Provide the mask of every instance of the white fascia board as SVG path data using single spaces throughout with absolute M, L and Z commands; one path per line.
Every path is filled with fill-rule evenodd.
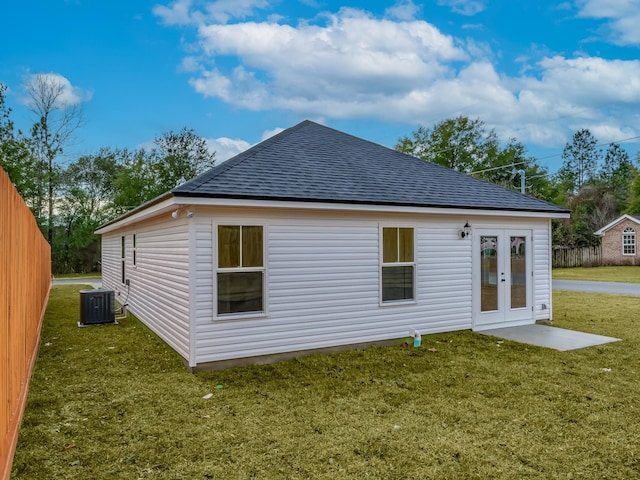
M 162 201 L 140 210 L 128 216 L 124 214 L 121 220 L 116 220 L 109 224 L 95 231 L 96 234 L 103 234 L 123 228 L 127 226 L 147 219 L 172 210 L 183 205 L 184 204 L 174 197 L 170 197 Z
M 554 212 L 541 212 L 498 210 L 475 209 L 444 207 L 446 208 L 430 207 L 360 204 L 331 203 L 323 202 L 312 202 L 261 200 L 222 198 L 190 197 L 176 197 L 176 203 L 186 205 L 201 206 L 224 207 L 259 208 L 276 208 L 333 211 L 345 211 L 387 213 L 402 213 L 474 216 L 493 216 L 555 219 L 570 218 L 570 213 Z
M 624 214 L 605 226 L 595 232 L 594 231 L 594 235 L 599 236 L 604 236 L 606 231 L 619 223 L 624 220 L 630 220 L 636 223 L 636 224 L 640 224 L 639 220 L 633 217 L 628 214 Z

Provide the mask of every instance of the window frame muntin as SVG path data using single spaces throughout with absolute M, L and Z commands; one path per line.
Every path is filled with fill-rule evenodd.
M 417 263 L 416 259 L 417 255 L 417 229 L 414 224 L 398 223 L 389 222 L 389 223 L 379 223 L 379 265 L 378 269 L 379 277 L 378 281 L 379 293 L 379 305 L 384 307 L 389 306 L 399 305 L 416 304 L 418 299 L 417 280 Z M 409 299 L 393 300 L 383 300 L 383 294 L 382 273 L 384 267 L 398 267 L 401 266 L 411 266 L 413 271 L 412 279 L 413 285 L 413 298 Z M 384 228 L 394 228 L 398 230 L 404 228 L 408 228 L 412 229 L 413 255 L 413 262 L 384 262 Z M 398 249 L 401 247 L 398 241 Z
M 267 225 L 263 220 L 251 219 L 245 219 L 242 221 L 224 221 L 214 222 L 212 235 L 213 245 L 213 321 L 219 321 L 267 317 L 268 312 L 266 262 L 267 264 Z M 240 253 L 239 267 L 218 267 L 219 263 L 218 247 L 218 228 L 221 226 L 244 226 L 249 227 L 251 226 L 262 227 L 262 267 L 242 267 L 242 253 Z M 262 311 L 256 311 L 218 314 L 218 273 L 246 273 L 258 271 L 262 273 Z M 242 236 L 239 236 L 240 250 L 242 246 Z

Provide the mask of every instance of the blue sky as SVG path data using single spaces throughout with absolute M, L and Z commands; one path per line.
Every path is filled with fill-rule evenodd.
M 640 120 L 640 0 L 509 1 L 471 0 L 401 1 L 267 0 L 154 0 L 24 0 L 5 2 L 0 36 L 0 81 L 9 87 L 8 99 L 16 125 L 27 130 L 34 119 L 25 106 L 24 84 L 35 74 L 53 75 L 66 86 L 65 100 L 83 108 L 85 121 L 68 156 L 93 153 L 101 146 L 134 148 L 146 144 L 163 132 L 189 127 L 206 139 L 222 160 L 303 119 L 310 119 L 393 148 L 399 137 L 460 114 L 480 119 L 503 140 L 513 137 L 525 144 L 529 153 L 553 171 L 559 166 L 561 149 L 578 129 L 588 128 L 600 143 L 626 140 L 620 144 L 633 156 L 639 150 Z

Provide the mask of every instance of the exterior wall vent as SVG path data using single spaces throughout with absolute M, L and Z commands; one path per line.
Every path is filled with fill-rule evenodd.
M 77 326 L 82 326 L 112 323 L 116 323 L 115 316 L 115 295 L 113 290 L 96 290 L 80 290 L 80 321 Z

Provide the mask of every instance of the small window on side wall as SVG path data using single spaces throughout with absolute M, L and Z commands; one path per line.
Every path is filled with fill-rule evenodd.
M 414 229 L 403 227 L 382 227 L 381 297 L 383 303 L 411 300 L 415 299 L 414 285 L 415 279 L 414 244 Z
M 124 284 L 126 279 L 126 272 L 125 268 L 126 264 L 126 238 L 125 236 L 121 236 L 121 283 Z
M 217 314 L 221 316 L 245 313 L 260 313 L 264 311 L 264 263 L 263 226 L 219 225 L 217 234 L 218 248 L 217 283 Z
M 132 262 L 133 267 L 136 267 L 137 263 L 137 249 L 136 234 L 132 234 Z

